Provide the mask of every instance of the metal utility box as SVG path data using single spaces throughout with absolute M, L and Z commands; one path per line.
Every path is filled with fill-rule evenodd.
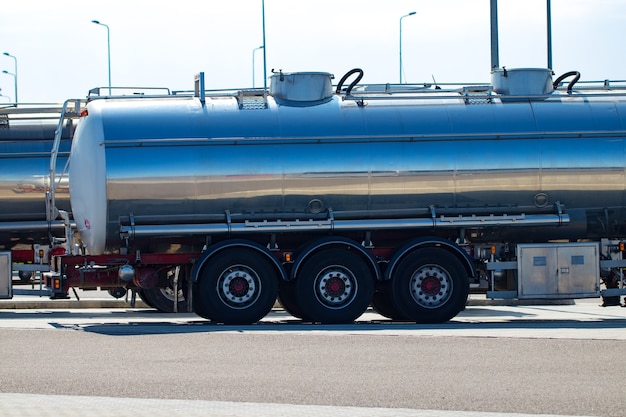
M 0 299 L 8 299 L 12 298 L 12 259 L 10 251 L 0 251 Z
M 596 297 L 600 295 L 599 243 L 566 243 L 558 244 L 552 243 L 550 244 L 535 244 L 517 245 L 517 252 L 519 273 L 518 298 L 575 298 Z

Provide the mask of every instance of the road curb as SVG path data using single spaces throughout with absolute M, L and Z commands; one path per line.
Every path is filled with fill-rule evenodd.
M 137 308 L 142 309 L 150 307 L 141 300 L 136 300 L 134 307 L 132 307 L 130 301 L 111 299 L 95 299 L 79 300 L 75 299 L 61 300 L 55 300 L 46 299 L 42 300 L 4 300 L 0 301 L 0 309 L 79 309 L 106 308 Z
M 109 308 L 132 309 L 130 308 L 145 309 L 149 309 L 150 307 L 138 298 L 133 308 L 130 302 L 124 299 L 59 299 L 55 300 L 44 298 L 40 299 L 35 299 L 21 300 L 17 299 L 5 300 L 0 300 L 0 309 L 86 309 Z M 541 305 L 574 305 L 575 301 L 570 299 L 562 300 L 528 300 L 506 299 L 496 299 L 496 300 L 477 298 L 470 298 L 465 306 L 518 306 Z M 278 302 L 274 306 L 274 308 L 282 308 Z

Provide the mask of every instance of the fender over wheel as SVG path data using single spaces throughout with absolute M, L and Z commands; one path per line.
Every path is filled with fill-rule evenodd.
M 392 287 L 393 303 L 397 312 L 407 320 L 423 323 L 442 323 L 451 319 L 464 309 L 469 292 L 469 280 L 467 272 L 459 260 L 452 254 L 444 249 L 436 248 L 425 248 L 414 251 L 401 260 L 392 275 Z
M 210 259 L 200 272 L 198 279 L 197 289 L 194 293 L 195 305 L 195 312 L 199 315 L 212 321 L 227 324 L 252 324 L 263 318 L 272 308 L 278 294 L 278 283 L 277 274 L 270 261 L 257 251 L 246 248 L 230 248 L 220 252 Z
M 363 314 L 370 303 L 374 288 L 374 277 L 367 265 L 362 258 L 353 252 L 343 249 L 328 249 L 312 255 L 302 266 L 301 272 L 295 279 L 295 300 L 304 320 L 325 323 L 350 323 Z

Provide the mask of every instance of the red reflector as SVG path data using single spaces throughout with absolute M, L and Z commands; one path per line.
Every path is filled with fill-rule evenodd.
M 83 117 L 87 116 L 88 115 L 88 111 L 87 109 L 83 109 L 81 112 L 80 116 Z
M 54 279 L 53 286 L 54 289 L 60 289 L 61 287 L 60 283 L 60 279 Z

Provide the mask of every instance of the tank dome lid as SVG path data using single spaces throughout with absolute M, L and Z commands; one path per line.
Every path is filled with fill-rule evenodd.
M 544 96 L 553 92 L 552 74 L 552 70 L 543 68 L 516 68 L 512 69 L 500 68 L 494 68 L 491 74 L 491 80 L 494 91 L 498 94 L 516 96 Z
M 332 88 L 332 83 L 333 75 L 325 72 L 304 72 L 284 73 L 280 71 L 273 74 L 270 78 L 270 95 L 277 99 L 286 101 L 285 105 L 291 102 L 295 105 L 317 104 L 332 97 L 333 93 Z

